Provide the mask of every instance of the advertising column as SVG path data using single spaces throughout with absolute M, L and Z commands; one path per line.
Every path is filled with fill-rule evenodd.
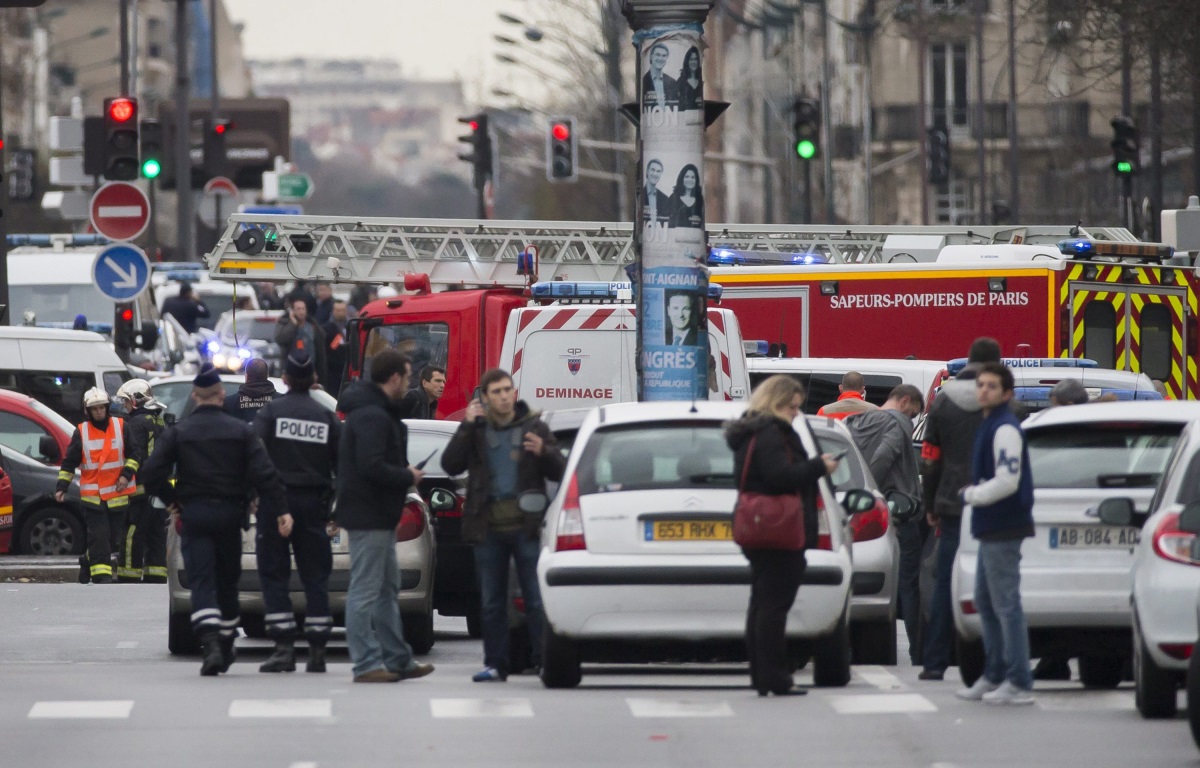
M 703 82 L 705 45 L 702 22 L 708 9 L 701 9 L 697 21 L 648 24 L 635 30 L 633 38 L 639 62 L 638 102 L 640 111 L 640 181 L 637 192 L 641 267 L 638 296 L 640 347 L 640 399 L 647 401 L 701 399 L 708 398 L 710 361 L 706 307 L 708 282 L 703 173 L 705 115 Z M 683 3 L 693 10 L 706 4 Z

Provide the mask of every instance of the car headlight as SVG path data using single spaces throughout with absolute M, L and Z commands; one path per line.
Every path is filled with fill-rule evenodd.
M 221 353 L 217 353 L 212 355 L 212 360 L 214 367 L 221 368 L 226 367 L 227 359 L 225 355 Z
M 240 370 L 246 361 L 242 358 L 238 356 L 234 356 L 230 355 L 228 359 L 228 367 L 234 371 Z

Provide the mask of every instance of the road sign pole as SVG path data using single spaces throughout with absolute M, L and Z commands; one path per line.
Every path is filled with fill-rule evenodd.
M 196 252 L 193 203 L 191 184 L 191 119 L 189 110 L 190 80 L 188 65 L 189 32 L 188 19 L 191 4 L 186 0 L 177 0 L 175 20 L 176 40 L 176 89 L 175 93 L 176 107 L 175 164 L 177 211 L 176 221 L 178 259 L 184 261 L 194 261 Z
M 10 307 L 8 270 L 7 261 L 7 217 L 3 215 L 8 206 L 7 183 L 3 176 L 3 172 L 6 167 L 3 151 L 0 147 L 0 324 L 4 324 L 6 316 L 11 325 L 13 314 Z M 0 137 L 4 137 L 2 103 L 0 103 Z M 3 52 L 0 48 L 0 70 L 2 70 Z M 0 36 L 0 45 L 4 37 Z M 1 96 L 4 88 L 0 88 Z

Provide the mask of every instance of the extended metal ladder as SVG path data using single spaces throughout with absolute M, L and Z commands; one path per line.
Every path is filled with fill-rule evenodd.
M 216 278 L 267 281 L 302 279 L 355 283 L 395 283 L 409 273 L 425 273 L 437 285 L 521 285 L 526 280 L 517 274 L 518 255 L 530 245 L 538 247 L 539 280 L 626 281 L 625 268 L 634 261 L 631 223 L 374 218 L 246 214 L 234 214 L 213 251 L 204 257 L 211 275 Z M 945 244 L 1009 243 L 1016 237 L 1029 244 L 1045 244 L 1072 237 L 1136 243 L 1134 236 L 1123 228 L 1080 229 L 1068 226 L 992 227 L 916 226 L 804 226 L 716 224 L 708 227 L 709 246 L 747 251 L 789 253 L 817 253 L 836 263 L 882 263 L 884 243 L 890 235 L 932 235 L 945 237 Z

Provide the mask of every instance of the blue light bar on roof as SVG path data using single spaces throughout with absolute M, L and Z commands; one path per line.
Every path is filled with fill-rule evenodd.
M 1002 358 L 1000 362 L 1011 369 L 1024 368 L 1098 368 L 1098 362 L 1089 359 L 1073 358 Z M 967 366 L 967 358 L 958 358 L 947 362 L 947 370 L 951 376 L 955 376 Z
M 5 236 L 8 247 L 32 246 L 37 247 L 51 247 L 56 241 L 63 242 L 66 246 L 77 247 L 82 247 L 98 245 L 107 245 L 110 241 L 101 235 L 93 234 L 74 234 L 63 233 L 59 234 L 15 234 Z

